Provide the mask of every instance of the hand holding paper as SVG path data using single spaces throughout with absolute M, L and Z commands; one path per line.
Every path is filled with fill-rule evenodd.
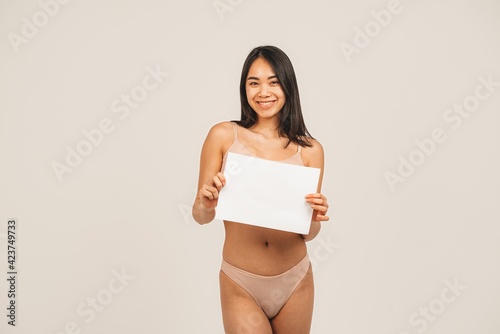
M 228 152 L 224 172 L 227 182 L 220 192 L 215 218 L 302 234 L 308 234 L 313 210 L 303 197 L 307 194 L 315 193 L 318 184 L 320 169 L 289 164 Z

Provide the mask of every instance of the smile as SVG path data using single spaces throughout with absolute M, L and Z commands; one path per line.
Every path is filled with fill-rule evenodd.
M 273 101 L 259 101 L 256 103 L 263 107 L 269 107 L 273 105 L 276 101 L 275 100 Z

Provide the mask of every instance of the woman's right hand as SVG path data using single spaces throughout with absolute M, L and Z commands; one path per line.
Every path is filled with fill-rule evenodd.
M 219 171 L 215 176 L 213 176 L 212 180 L 202 186 L 202 187 L 198 192 L 197 198 L 199 199 L 201 205 L 205 210 L 209 211 L 214 210 L 217 205 L 220 191 L 226 184 L 226 179 L 224 175 Z

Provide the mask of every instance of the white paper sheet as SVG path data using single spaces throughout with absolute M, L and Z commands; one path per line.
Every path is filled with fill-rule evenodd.
M 320 173 L 320 169 L 272 161 L 229 152 L 227 158 L 223 172 L 227 181 L 220 193 L 215 218 L 225 220 L 303 234 L 308 234 L 313 211 L 310 206 L 305 200 L 305 195 L 316 192 Z

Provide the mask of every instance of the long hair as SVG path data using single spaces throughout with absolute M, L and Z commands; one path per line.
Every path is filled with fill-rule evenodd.
M 299 92 L 294 69 L 290 60 L 286 54 L 280 49 L 274 46 L 260 46 L 253 49 L 247 57 L 243 66 L 240 83 L 241 121 L 234 121 L 243 127 L 248 128 L 255 124 L 257 120 L 257 115 L 248 103 L 246 91 L 246 83 L 249 70 L 254 61 L 259 58 L 265 59 L 270 65 L 274 71 L 285 95 L 285 103 L 279 114 L 279 135 L 288 138 L 287 147 L 291 141 L 301 146 L 311 147 L 312 145 L 308 139 L 313 138 L 308 131 L 304 123 L 299 96 Z

